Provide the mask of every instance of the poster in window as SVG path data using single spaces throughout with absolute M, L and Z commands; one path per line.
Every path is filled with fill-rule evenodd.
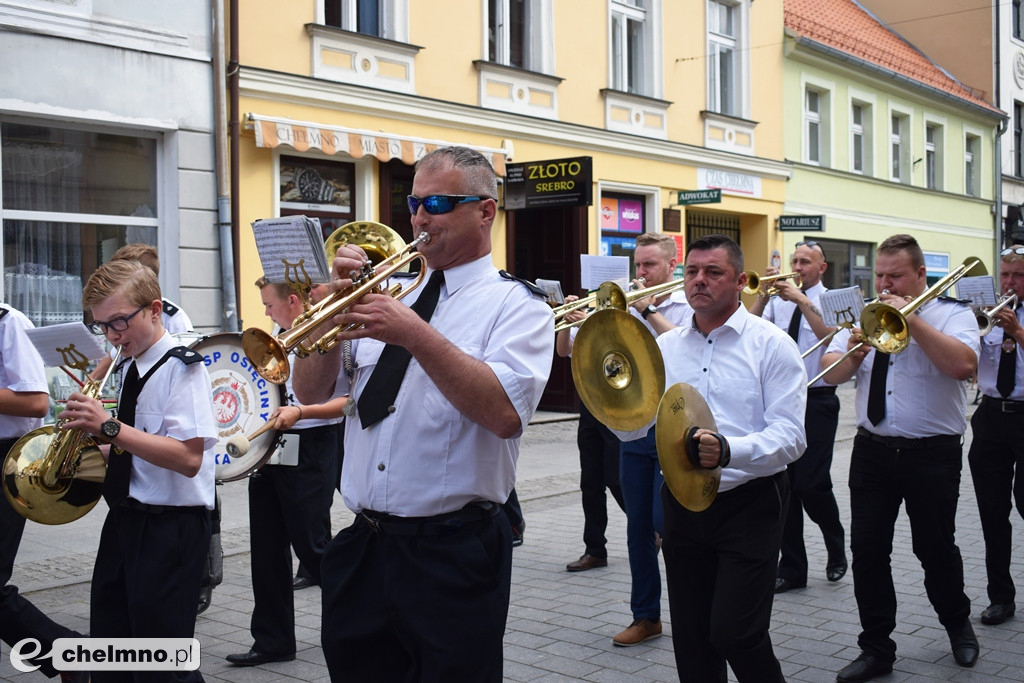
M 626 232 L 641 233 L 643 230 L 643 204 L 641 200 L 621 199 L 619 202 L 619 230 Z
M 309 212 L 339 213 L 351 213 L 354 178 L 354 171 L 351 164 L 282 156 L 280 174 L 280 206 L 282 210 Z
M 601 197 L 600 224 L 602 230 L 616 231 L 619 229 L 618 216 L 618 200 L 610 197 Z

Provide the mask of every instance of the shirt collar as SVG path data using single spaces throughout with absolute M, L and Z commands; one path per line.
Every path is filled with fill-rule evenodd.
M 144 352 L 134 359 L 140 376 L 145 375 L 164 355 L 166 351 L 174 346 L 174 341 L 165 329 L 163 336 L 148 349 Z
M 462 286 L 494 268 L 490 252 L 476 260 L 449 268 L 444 270 L 444 287 L 450 297 Z M 433 271 L 428 271 L 424 277 L 428 278 Z
M 722 328 L 732 328 L 737 334 L 741 334 L 745 326 L 746 326 L 749 314 L 744 306 L 741 302 L 736 310 L 723 324 L 704 337 L 708 337 L 715 333 Z M 696 318 L 696 312 L 691 313 L 691 329 L 696 332 L 702 334 L 697 325 Z

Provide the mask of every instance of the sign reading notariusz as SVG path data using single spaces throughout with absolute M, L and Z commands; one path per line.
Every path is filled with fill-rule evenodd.
M 687 205 L 713 203 L 721 203 L 722 190 L 719 188 L 714 189 L 677 191 L 677 205 Z
M 778 221 L 778 226 L 780 231 L 810 231 L 819 232 L 824 231 L 825 219 L 825 215 L 780 215 Z
M 506 164 L 506 176 L 504 182 L 504 209 L 509 210 L 562 206 L 588 206 L 592 204 L 592 157 L 578 157 L 573 158 Z

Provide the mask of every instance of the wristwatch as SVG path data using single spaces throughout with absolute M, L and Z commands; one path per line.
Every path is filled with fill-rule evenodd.
M 102 433 L 107 439 L 112 440 L 117 437 L 121 428 L 121 423 L 114 419 L 108 419 L 102 424 L 101 429 Z
M 650 305 L 641 312 L 641 316 L 645 321 L 649 315 L 659 312 L 655 305 Z

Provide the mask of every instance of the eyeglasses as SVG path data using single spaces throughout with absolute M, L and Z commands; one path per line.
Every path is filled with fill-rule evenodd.
M 1024 255 L 1024 247 L 1012 247 L 1004 249 L 1000 252 L 1000 256 L 1007 256 L 1011 254 Z
M 429 215 L 437 215 L 449 213 L 462 203 L 492 199 L 491 197 L 476 195 L 432 195 L 421 198 L 414 195 L 408 195 L 407 200 L 410 213 L 416 215 L 421 205 Z
M 796 243 L 795 247 L 806 246 L 810 248 L 816 247 L 823 252 L 823 247 L 816 241 L 811 240 L 807 241 L 800 241 Z
M 93 334 L 98 335 L 104 334 L 108 330 L 112 330 L 118 332 L 122 332 L 128 329 L 130 319 L 149 306 L 149 303 L 140 307 L 129 315 L 115 318 L 109 321 L 94 321 L 88 324 L 88 328 Z

